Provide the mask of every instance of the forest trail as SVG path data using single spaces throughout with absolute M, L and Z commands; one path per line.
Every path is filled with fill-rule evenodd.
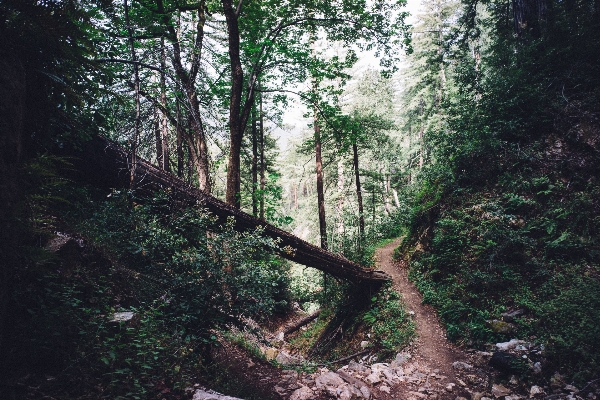
M 468 359 L 466 353 L 448 341 L 443 327 L 435 311 L 431 306 L 422 304 L 422 297 L 413 283 L 409 281 L 406 261 L 395 261 L 393 257 L 394 250 L 400 245 L 402 238 L 397 238 L 392 242 L 376 250 L 375 257 L 377 268 L 392 276 L 393 287 L 402 297 L 408 310 L 414 312 L 413 318 L 416 326 L 417 338 L 410 347 L 409 352 L 411 356 L 410 366 L 428 375 L 442 376 L 446 379 L 436 380 L 428 380 L 429 384 L 437 383 L 438 388 L 431 387 L 431 392 L 435 392 L 443 398 L 447 397 L 453 399 L 457 397 L 458 386 L 451 392 L 444 389 L 448 384 L 457 382 L 458 378 L 453 363 L 457 361 L 464 361 Z M 394 398 L 411 398 L 408 386 L 394 386 L 396 393 Z M 444 387 L 443 391 L 438 390 L 440 385 Z M 402 393 L 407 397 L 397 397 Z M 414 397 L 421 398 L 417 395 L 414 391 Z

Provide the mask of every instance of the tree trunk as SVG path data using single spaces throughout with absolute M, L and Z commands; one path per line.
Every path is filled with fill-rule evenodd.
M 258 135 L 257 124 L 256 109 L 254 108 L 252 112 L 252 163 L 251 167 L 252 171 L 252 192 L 251 196 L 252 202 L 252 215 L 256 217 L 258 216 Z
M 526 32 L 531 32 L 536 38 L 541 32 L 540 27 L 540 23 L 545 17 L 547 6 L 546 0 L 512 0 L 514 32 L 519 38 Z
M 344 206 L 345 196 L 344 191 L 345 183 L 344 168 L 343 163 L 340 159 L 338 162 L 338 171 L 337 194 L 338 197 L 337 202 L 337 230 L 338 238 L 341 237 L 344 233 L 345 228 L 344 223 Z
M 384 176 L 384 178 L 382 182 L 382 191 L 384 199 L 384 209 L 387 215 L 391 215 L 391 204 L 390 191 L 390 187 L 389 176 Z
M 127 26 L 128 38 L 130 49 L 131 59 L 133 63 L 134 73 L 134 80 L 135 102 L 136 106 L 134 126 L 134 132 L 130 142 L 131 153 L 130 176 L 130 187 L 132 187 L 135 177 L 137 153 L 137 148 L 141 124 L 141 109 L 140 90 L 139 67 L 137 63 L 137 59 L 135 49 L 135 42 L 133 36 L 133 28 L 132 28 L 129 16 L 129 8 L 127 0 L 123 0 L 125 21 Z
M 359 233 L 361 238 L 364 237 L 365 231 L 365 224 L 363 202 L 362 193 L 360 180 L 359 167 L 359 161 L 357 145 L 356 143 L 353 143 L 353 162 L 355 174 L 356 190 L 358 206 L 359 214 Z
M 314 113 L 314 127 L 315 149 L 316 171 L 316 182 L 318 202 L 319 223 L 321 247 L 326 250 L 328 249 L 327 232 L 326 224 L 325 203 L 324 193 L 323 174 L 322 163 L 321 144 L 320 129 L 316 107 Z
M 264 121 L 263 105 L 262 100 L 262 93 L 260 94 L 259 111 L 259 124 L 260 152 L 260 216 L 261 220 L 265 221 L 265 199 L 266 179 L 265 174 L 266 174 L 265 151 Z
M 157 143 L 157 151 L 160 150 L 160 156 L 161 162 L 159 162 L 159 166 L 163 169 L 169 172 L 171 171 L 170 164 L 169 149 L 168 126 L 167 106 L 166 83 L 166 78 L 165 74 L 166 66 L 166 59 L 164 38 L 161 38 L 161 68 L 160 79 L 161 95 L 160 102 L 162 106 L 160 117 L 160 137 Z
M 230 217 L 234 217 L 237 230 L 253 230 L 261 226 L 265 236 L 280 240 L 281 256 L 294 262 L 318 269 L 334 276 L 358 283 L 379 284 L 390 279 L 388 275 L 381 271 L 367 269 L 351 261 L 313 245 L 293 235 L 249 215 L 232 206 L 221 201 L 201 190 L 186 183 L 140 158 L 138 162 L 138 173 L 136 179 L 137 192 L 140 196 L 147 195 L 152 196 L 157 191 L 162 190 L 168 192 L 172 200 L 184 206 L 199 206 L 207 209 L 224 222 Z M 126 169 L 128 154 L 126 150 L 105 138 L 95 137 L 84 145 L 83 153 L 73 149 L 65 150 L 65 156 L 71 156 L 80 176 L 73 179 L 84 180 L 97 187 L 104 188 L 126 187 L 130 179 Z
M 298 186 L 295 182 L 294 185 L 294 209 L 298 210 Z
M 400 204 L 398 196 L 397 190 L 392 188 L 393 195 L 395 206 L 398 208 L 400 208 Z
M 296 331 L 302 327 L 306 325 L 320 316 L 321 310 L 317 310 L 311 314 L 304 317 L 296 321 L 291 322 L 285 325 L 282 331 L 284 335 L 288 335 Z
M 156 155 L 157 167 L 164 169 L 163 166 L 164 165 L 163 158 L 162 141 L 161 132 L 162 120 L 161 122 L 160 111 L 156 105 L 154 108 L 154 127 L 155 137 Z
M 165 12 L 163 0 L 156 0 L 158 14 L 162 14 L 163 22 L 168 31 L 167 38 L 170 42 L 173 50 L 171 61 L 188 103 L 188 129 L 185 133 L 185 139 L 188 144 L 189 160 L 196 172 L 200 189 L 210 193 L 212 188 L 210 178 L 208 152 L 203 124 L 200 113 L 200 105 L 195 85 L 198 72 L 200 68 L 200 62 L 203 48 L 204 30 L 206 19 L 206 6 L 204 2 L 198 3 L 198 21 L 196 25 L 196 36 L 192 56 L 187 61 L 190 65 L 187 71 L 183 66 L 182 53 L 180 45 L 179 30 L 174 28 L 181 23 L 173 24 L 169 15 Z
M 419 155 L 419 168 L 422 168 L 424 164 L 424 112 L 425 102 L 422 97 L 420 100 L 420 107 L 421 125 L 419 129 L 419 144 L 420 148 Z
M 184 133 L 181 125 L 180 106 L 178 101 L 175 107 L 177 107 L 176 112 L 176 118 L 177 122 L 176 129 L 177 139 L 176 137 L 177 143 L 177 176 L 182 180 L 184 176 L 185 160 L 185 156 L 183 146 L 183 141 Z
M 222 0 L 222 4 L 227 25 L 228 37 L 228 50 L 230 59 L 231 77 L 231 86 L 229 111 L 230 149 L 229 159 L 227 172 L 226 195 L 226 202 L 236 208 L 240 208 L 240 194 L 241 182 L 240 157 L 243 132 L 240 115 L 244 77 L 240 57 L 240 44 L 238 18 L 232 4 L 232 0 Z

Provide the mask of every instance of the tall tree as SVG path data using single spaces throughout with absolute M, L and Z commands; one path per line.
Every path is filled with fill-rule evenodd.
M 117 8 L 110 16 L 114 26 L 107 33 L 113 42 L 105 45 L 105 55 L 99 61 L 110 63 L 129 63 L 139 70 L 158 74 L 158 87 L 150 85 L 153 79 L 147 74 L 138 82 L 144 86 L 137 90 L 135 82 L 131 85 L 137 94 L 138 90 L 148 103 L 159 110 L 162 118 L 161 139 L 156 141 L 157 162 L 161 161 L 163 168 L 168 169 L 168 142 L 167 137 L 168 123 L 177 131 L 178 151 L 178 175 L 183 172 L 182 163 L 183 143 L 185 142 L 190 160 L 198 180 L 199 187 L 207 192 L 211 192 L 210 166 L 205 128 L 201 111 L 201 90 L 207 90 L 198 83 L 202 65 L 207 7 L 204 0 L 184 4 L 174 3 L 168 0 L 138 0 L 121 12 Z M 125 17 L 125 36 L 130 42 L 134 39 L 139 48 L 138 52 L 144 54 L 144 62 L 134 59 L 119 56 L 119 43 L 122 38 L 121 17 Z M 177 103 L 175 107 L 169 106 L 169 97 Z M 167 93 L 168 81 L 171 85 L 171 95 Z M 170 67 L 165 61 L 170 58 Z
M 134 33 L 130 18 L 128 0 L 123 0 L 123 6 L 130 54 L 134 72 L 134 81 L 135 111 L 134 130 L 132 138 L 130 140 L 131 161 L 130 170 L 130 182 L 132 186 L 136 175 L 135 174 L 137 159 L 137 149 L 140 136 L 141 122 L 141 106 L 140 85 L 139 66 L 136 55 Z
M 258 77 L 268 71 L 278 70 L 283 84 L 294 81 L 301 82 L 306 79 L 308 70 L 335 78 L 339 72 L 340 67 L 347 66 L 355 60 L 353 51 L 348 52 L 348 57 L 341 62 L 336 58 L 307 64 L 308 56 L 304 37 L 309 30 L 318 27 L 322 35 L 332 42 L 337 42 L 349 47 L 357 45 L 362 48 L 377 47 L 379 54 L 387 56 L 383 62 L 387 67 L 392 67 L 392 61 L 400 43 L 407 39 L 404 21 L 405 13 L 398 13 L 395 21 L 391 21 L 391 13 L 398 10 L 405 2 L 391 3 L 380 0 L 368 5 L 361 1 L 345 2 L 343 8 L 320 2 L 308 3 L 298 0 L 282 5 L 277 1 L 254 2 L 245 4 L 240 1 L 235 9 L 232 0 L 222 0 L 222 5 L 227 24 L 231 82 L 229 119 L 230 145 L 226 199 L 228 203 L 239 207 L 240 195 L 240 153 L 242 138 L 254 99 Z M 243 70 L 241 55 L 247 57 L 247 73 Z M 245 41 L 241 42 L 240 33 L 244 34 Z

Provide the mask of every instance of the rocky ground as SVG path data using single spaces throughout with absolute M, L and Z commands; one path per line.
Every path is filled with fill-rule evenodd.
M 225 346 L 221 351 L 227 351 L 228 367 L 231 374 L 245 377 L 256 384 L 265 394 L 265 399 L 269 398 L 289 400 L 359 399 L 454 400 L 489 400 L 496 399 L 513 400 L 531 398 L 552 400 L 557 399 L 600 399 L 600 381 L 589 382 L 585 387 L 577 388 L 565 381 L 559 374 L 555 374 L 548 384 L 534 384 L 519 380 L 519 368 L 527 368 L 532 376 L 540 376 L 542 365 L 543 348 L 526 341 L 514 339 L 508 342 L 490 345 L 489 351 L 478 351 L 459 348 L 446 340 L 444 329 L 432 308 L 422 303 L 420 294 L 408 279 L 405 264 L 393 262 L 392 253 L 400 242 L 394 241 L 376 252 L 377 266 L 392 276 L 394 288 L 401 294 L 414 319 L 417 329 L 418 338 L 411 346 L 388 363 L 375 362 L 376 356 L 367 354 L 350 362 L 338 369 L 321 368 L 311 373 L 300 372 L 289 367 L 298 366 L 303 360 L 286 352 L 282 335 L 273 335 L 272 340 L 278 347 L 257 343 L 267 359 L 274 360 L 290 369 L 279 369 L 264 361 L 251 360 L 244 352 Z M 237 400 L 214 392 L 197 389 L 193 400 Z

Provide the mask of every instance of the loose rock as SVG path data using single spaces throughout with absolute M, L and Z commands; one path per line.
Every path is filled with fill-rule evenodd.
M 290 400 L 309 400 L 313 398 L 314 394 L 312 390 L 306 386 L 303 386 L 293 392 L 289 399 Z
M 510 350 L 513 349 L 519 345 L 525 344 L 526 342 L 522 340 L 512 339 L 508 342 L 497 343 L 496 346 L 497 350 L 505 352 Z
M 530 388 L 530 397 L 534 397 L 537 395 L 542 395 L 544 394 L 544 390 L 540 387 L 535 385 Z
M 453 364 L 453 368 L 459 370 L 465 370 L 472 369 L 473 367 L 473 366 L 467 363 L 459 361 L 455 361 Z
M 279 350 L 274 348 L 267 348 L 264 352 L 265 358 L 269 361 L 275 360 L 278 354 L 279 354 Z
M 192 400 L 243 400 L 241 399 L 223 395 L 218 393 L 211 390 L 206 391 L 201 389 L 198 389 L 194 394 Z
M 511 391 L 502 385 L 493 384 L 492 387 L 491 393 L 496 397 L 502 397 L 507 396 L 511 394 Z

